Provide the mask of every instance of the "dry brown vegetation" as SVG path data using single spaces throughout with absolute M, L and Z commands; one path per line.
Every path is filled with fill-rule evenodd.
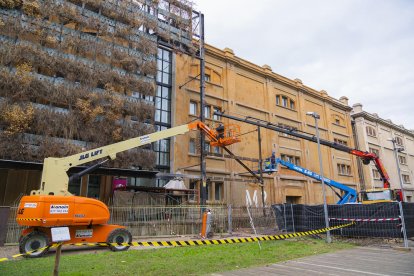
M 138 100 L 132 102 L 125 97 L 135 91 L 147 96 L 155 94 L 155 83 L 153 79 L 157 71 L 155 59 L 157 48 L 157 42 L 142 34 L 137 28 L 144 27 L 151 29 L 168 42 L 172 35 L 162 30 L 158 30 L 157 20 L 133 12 L 130 5 L 139 5 L 131 1 L 113 1 L 119 5 L 113 6 L 112 1 L 94 0 L 71 0 L 59 4 L 53 0 L 0 0 L 0 9 L 19 10 L 22 16 L 0 15 L 0 34 L 9 39 L 1 40 L 0 55 L 0 157 L 18 160 L 40 161 L 47 156 L 67 156 L 85 149 L 71 141 L 78 140 L 85 141 L 88 149 L 145 134 L 155 130 L 146 123 L 153 123 L 154 106 Z M 119 155 L 111 165 L 122 167 L 136 166 L 151 167 L 155 164 L 155 154 L 149 149 L 135 149 Z M 188 21 L 174 15 L 184 11 L 189 13 L 191 19 L 191 6 L 189 2 L 168 0 L 177 11 L 171 10 L 170 24 L 191 31 Z M 98 15 L 89 17 L 84 13 L 84 8 Z M 110 20 L 116 20 L 115 26 L 109 26 Z M 111 19 L 108 21 L 102 20 L 102 16 Z M 153 0 L 153 5 L 158 5 L 158 1 Z M 130 117 L 137 121 L 132 122 Z

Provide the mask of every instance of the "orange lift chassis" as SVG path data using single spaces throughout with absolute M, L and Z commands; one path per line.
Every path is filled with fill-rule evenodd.
M 116 154 L 124 151 L 188 132 L 192 130 L 201 130 L 209 137 L 211 145 L 224 147 L 240 141 L 238 137 L 240 130 L 238 126 L 233 125 L 229 127 L 220 126 L 213 130 L 202 122 L 196 121 L 189 124 L 179 126 L 105 146 L 63 158 L 45 158 L 44 163 L 40 188 L 31 192 L 29 196 L 24 196 L 20 202 L 17 217 L 17 224 L 29 227 L 23 231 L 19 240 L 20 254 L 46 247 L 51 243 L 51 228 L 67 226 L 72 239 L 64 243 L 97 243 L 101 242 L 116 243 L 128 243 L 132 241 L 131 233 L 123 226 L 107 224 L 110 218 L 108 207 L 101 201 L 94 199 L 72 195 L 68 190 L 69 178 L 66 172 L 72 167 L 102 159 L 104 160 L 88 168 L 77 175 L 78 177 L 91 171 L 109 160 L 116 159 Z M 111 245 L 111 250 L 116 251 L 128 250 L 129 246 L 121 245 L 117 246 Z M 32 253 L 27 257 L 39 257 L 46 253 L 47 249 Z

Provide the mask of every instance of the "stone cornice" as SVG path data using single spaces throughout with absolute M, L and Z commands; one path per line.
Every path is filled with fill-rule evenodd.
M 386 126 L 392 128 L 392 129 L 410 136 L 413 138 L 414 138 L 414 132 L 410 130 L 406 129 L 387 120 L 383 119 L 365 111 L 361 111 L 363 112 L 353 113 L 351 113 L 351 117 L 354 119 L 361 117 L 366 119 Z
M 301 80 L 292 80 L 288 78 L 273 72 L 269 66 L 265 65 L 262 67 L 236 56 L 230 49 L 221 50 L 211 45 L 206 44 L 206 54 L 229 63 L 234 64 L 245 70 L 247 70 L 262 77 L 282 84 L 290 87 L 290 88 L 303 93 L 319 99 L 319 100 L 328 102 L 339 109 L 347 111 L 351 111 L 353 109 L 351 107 L 334 98 L 330 96 L 326 93 L 322 93 L 312 88 L 302 84 Z

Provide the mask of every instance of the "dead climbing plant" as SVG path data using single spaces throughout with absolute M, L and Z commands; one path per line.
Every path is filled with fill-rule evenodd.
M 32 80 L 33 77 L 29 74 L 32 70 L 32 66 L 30 63 L 24 62 L 16 66 L 16 76 L 21 80 L 21 84 L 26 87 L 27 86 L 29 85 Z
M 20 133 L 24 133 L 25 131 L 29 129 L 32 119 L 33 121 L 34 110 L 31 104 L 23 105 L 15 104 L 9 105 L 3 103 L 1 116 L 1 120 L 5 126 L 4 134 L 8 135 L 12 135 Z

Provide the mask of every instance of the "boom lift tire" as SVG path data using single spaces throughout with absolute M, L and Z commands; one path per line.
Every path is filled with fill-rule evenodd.
M 107 241 L 109 243 L 127 243 L 132 242 L 132 237 L 131 233 L 127 230 L 123 228 L 119 228 L 114 230 L 109 234 Z M 109 247 L 111 251 L 124 251 L 128 250 L 130 246 L 119 245 L 115 246 L 114 245 L 110 245 Z
M 22 237 L 19 241 L 19 250 L 21 254 L 25 254 L 31 251 L 48 246 L 50 243 L 50 238 L 44 233 L 40 231 L 34 231 Z M 42 250 L 25 255 L 24 256 L 24 257 L 31 258 L 35 258 L 40 257 L 46 254 L 49 250 L 48 248 Z

